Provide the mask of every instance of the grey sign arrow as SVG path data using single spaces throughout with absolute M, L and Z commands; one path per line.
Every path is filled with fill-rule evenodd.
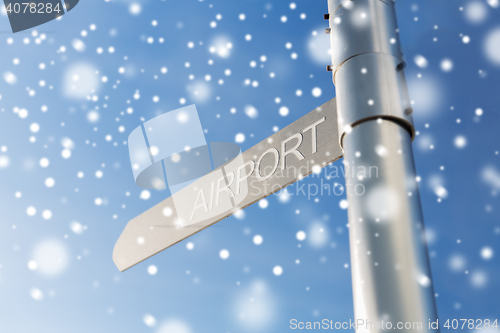
M 119 270 L 123 271 L 169 247 L 220 221 L 238 211 L 274 193 L 341 158 L 343 153 L 338 140 L 338 131 L 336 101 L 332 99 L 304 116 L 236 157 L 219 168 L 202 177 L 165 200 L 130 221 L 125 228 L 115 246 L 113 253 L 113 259 Z

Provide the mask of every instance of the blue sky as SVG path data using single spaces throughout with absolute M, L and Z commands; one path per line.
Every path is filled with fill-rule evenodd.
M 301 197 L 269 197 L 266 204 L 256 204 L 244 210 L 244 216 L 230 217 L 121 274 L 111 260 L 113 246 L 128 221 L 167 197 L 168 191 L 145 192 L 134 184 L 126 143 L 129 133 L 143 122 L 184 105 L 196 104 L 207 141 L 234 141 L 238 133 L 244 151 L 335 96 L 331 75 L 324 68 L 329 64 L 328 41 L 324 34 L 327 0 L 267 1 L 256 0 L 83 1 L 62 19 L 12 35 L 7 17 L 0 14 L 1 76 L 0 89 L 0 332 L 288 332 L 290 319 L 347 321 L 353 317 L 349 260 L 347 218 L 343 196 Z M 499 251 L 500 230 L 498 192 L 500 188 L 499 136 L 500 116 L 500 14 L 497 0 L 444 1 L 397 1 L 397 13 L 417 132 L 414 148 L 428 237 L 430 256 L 440 319 L 498 319 L 500 286 Z M 244 110 L 257 109 L 258 117 L 250 118 Z M 227 260 L 219 257 L 223 248 L 229 252 Z M 284 271 L 278 276 L 272 272 L 277 265 Z M 253 241 L 258 234 L 263 240 L 259 246 Z M 296 235 L 305 232 L 305 241 Z

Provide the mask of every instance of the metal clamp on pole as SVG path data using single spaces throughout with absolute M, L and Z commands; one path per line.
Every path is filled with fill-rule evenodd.
M 398 36 L 394 5 L 394 1 L 370 0 L 328 0 L 330 13 L 329 17 L 332 52 L 333 81 L 336 87 L 336 91 L 339 114 L 340 143 L 343 148 L 343 136 L 353 127 L 365 121 L 379 118 L 388 119 L 399 123 L 408 130 L 413 140 L 415 133 L 411 111 L 411 107 L 404 75 L 402 68 L 403 60 Z
M 353 293 L 357 332 L 439 332 L 436 326 L 437 314 L 424 230 L 421 206 L 411 143 L 415 135 L 409 96 L 403 70 L 405 66 L 399 41 L 394 0 L 328 0 L 330 38 L 332 54 L 332 65 L 328 67 L 332 72 L 336 91 L 340 144 L 344 150 L 344 162 L 346 166 L 346 191 L 349 204 L 348 213 Z

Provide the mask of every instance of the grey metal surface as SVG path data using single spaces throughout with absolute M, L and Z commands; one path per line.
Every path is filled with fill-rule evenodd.
M 342 146 L 342 138 L 352 127 L 364 121 L 383 118 L 399 121 L 411 134 L 414 138 L 414 130 L 412 113 L 404 112 L 411 107 L 410 101 L 406 87 L 403 71 L 395 70 L 398 63 L 397 59 L 389 55 L 381 53 L 366 53 L 352 58 L 346 62 L 338 69 L 336 75 L 337 81 L 336 88 L 337 100 L 339 112 L 338 116 L 340 140 Z M 350 97 L 354 92 L 355 98 Z
M 208 227 L 244 208 L 297 181 L 310 174 L 315 166 L 324 167 L 343 156 L 338 141 L 336 102 L 332 99 L 283 129 L 249 149 L 224 165 L 191 184 L 132 220 L 128 223 L 115 246 L 113 254 L 113 259 L 120 272 Z
M 381 53 L 391 55 L 402 62 L 402 56 L 400 46 L 396 20 L 392 19 L 395 17 L 394 0 L 388 0 L 384 1 L 378 0 L 328 0 L 331 44 L 336 46 L 332 50 L 332 64 L 334 68 L 334 72 L 340 66 L 349 58 L 365 53 Z
M 328 0 L 329 12 L 330 38 L 332 54 L 332 60 L 333 80 L 336 87 L 339 117 L 339 138 L 341 146 L 344 135 L 356 124 L 379 117 L 400 121 L 410 132 L 413 139 L 414 135 L 412 112 L 403 69 L 398 67 L 403 61 L 399 40 L 395 15 L 394 1 L 368 0 L 352 0 L 346 1 Z M 355 90 L 357 98 L 348 98 Z
M 345 138 L 346 188 L 352 190 L 347 192 L 351 257 L 352 280 L 356 318 L 373 322 L 390 321 L 394 326 L 398 322 L 419 322 L 423 324 L 423 330 L 414 329 L 390 330 L 396 332 L 433 332 L 438 330 L 428 329 L 428 320 L 435 321 L 437 318 L 432 281 L 425 240 L 423 219 L 411 144 L 411 138 L 407 130 L 396 123 L 386 120 L 365 122 L 355 127 Z M 358 329 L 357 332 L 381 332 L 383 329 Z
M 423 219 L 416 178 L 411 142 L 414 132 L 407 88 L 404 75 L 393 0 L 328 0 L 334 82 L 336 87 L 340 138 L 345 151 L 346 175 L 352 276 L 355 318 L 366 325 L 357 327 L 357 332 L 380 332 L 388 330 L 395 332 L 434 332 L 427 323 L 437 320 L 437 314 L 424 234 Z M 365 322 L 378 323 L 391 322 L 392 327 L 370 326 Z M 398 330 L 397 323 L 411 324 Z M 412 323 L 422 323 L 420 328 Z

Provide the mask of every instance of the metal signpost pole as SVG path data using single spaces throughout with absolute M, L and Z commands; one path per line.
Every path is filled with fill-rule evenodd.
M 403 70 L 405 66 L 400 48 L 394 4 L 394 0 L 328 0 L 329 13 L 324 18 L 329 20 L 330 26 L 325 32 L 331 35 L 332 65 L 327 68 L 333 72 L 333 80 L 336 88 L 340 143 L 344 150 L 344 161 L 346 168 L 346 186 L 347 190 L 352 278 L 357 332 L 380 332 L 387 329 L 409 332 L 438 332 L 437 328 L 429 324 L 438 320 L 424 233 L 424 227 L 411 143 L 415 132 L 412 119 L 410 103 Z

